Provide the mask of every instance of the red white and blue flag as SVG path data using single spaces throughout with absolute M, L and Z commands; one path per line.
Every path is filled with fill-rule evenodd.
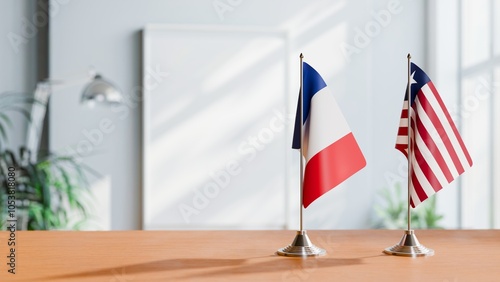
M 300 98 L 297 108 L 292 148 L 299 150 L 302 144 L 302 152 L 305 159 L 305 165 L 303 189 L 303 204 L 305 208 L 318 198 L 347 179 L 366 165 L 365 159 L 353 135 L 332 94 L 324 81 L 317 71 L 304 62 L 303 67 L 303 124 L 304 130 L 302 143 L 301 139 L 300 114 Z
M 410 134 L 410 161 L 411 169 L 409 178 L 410 184 L 410 205 L 415 207 L 450 183 L 466 170 L 472 166 L 472 160 L 456 127 L 440 96 L 431 80 L 417 65 L 411 63 L 411 112 L 409 108 L 408 92 L 406 93 L 401 116 L 396 144 L 396 148 L 408 157 L 408 134 Z M 408 121 L 409 111 L 411 116 L 410 130 L 408 130 Z

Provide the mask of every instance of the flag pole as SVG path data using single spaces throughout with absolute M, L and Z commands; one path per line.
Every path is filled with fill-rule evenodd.
M 303 185 L 304 171 L 304 167 L 303 163 L 304 163 L 303 147 L 302 145 L 304 136 L 303 123 L 303 104 L 304 106 L 303 99 L 303 55 L 301 52 L 300 57 L 300 99 L 300 154 L 300 201 L 299 205 L 300 213 L 300 231 L 303 232 Z
M 387 254 L 392 255 L 411 257 L 431 256 L 434 255 L 434 250 L 426 248 L 424 245 L 420 244 L 414 232 L 411 228 L 411 209 L 410 205 L 411 199 L 411 181 L 412 169 L 411 165 L 412 161 L 411 122 L 412 103 L 411 88 L 411 56 L 408 52 L 407 59 L 408 63 L 407 88 L 408 110 L 408 144 L 407 148 L 408 164 L 408 177 L 407 182 L 408 186 L 407 209 L 407 229 L 404 234 L 399 243 L 393 246 L 386 248 L 383 252 Z
M 300 59 L 300 91 L 299 95 L 300 117 L 300 183 L 300 225 L 293 242 L 289 245 L 283 248 L 278 249 L 277 254 L 281 256 L 299 257 L 320 256 L 325 255 L 326 251 L 314 245 L 310 240 L 307 234 L 307 231 L 303 229 L 303 196 L 304 164 L 304 160 L 302 143 L 304 135 L 303 124 L 303 61 L 303 54 L 301 53 L 299 57 Z
M 408 224 L 407 230 L 410 231 L 411 229 L 411 210 L 410 206 L 411 198 L 411 170 L 412 172 L 411 163 L 411 131 L 411 109 L 412 111 L 411 102 L 411 55 L 412 54 L 408 53 L 407 58 L 407 82 L 408 104 L 408 138 L 407 142 L 408 146 L 408 167 L 407 190 L 407 226 Z

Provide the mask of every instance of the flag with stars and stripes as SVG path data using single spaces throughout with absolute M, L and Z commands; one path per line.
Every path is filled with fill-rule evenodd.
M 440 96 L 431 80 L 416 64 L 411 63 L 411 95 L 409 104 L 408 93 L 406 93 L 396 143 L 396 149 L 400 150 L 409 160 L 411 169 L 409 178 L 410 188 L 410 205 L 415 207 L 450 183 L 465 171 L 472 166 L 472 160 L 456 127 Z M 410 156 L 408 156 L 408 144 L 410 144 Z M 408 126 L 408 119 L 410 115 L 410 130 Z

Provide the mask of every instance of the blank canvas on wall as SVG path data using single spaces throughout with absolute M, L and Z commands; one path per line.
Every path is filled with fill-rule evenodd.
M 143 33 L 143 187 L 143 229 L 273 229 L 284 228 L 286 223 L 286 179 L 290 145 L 289 135 L 290 117 L 287 113 L 288 96 L 287 37 L 283 32 L 254 29 L 195 26 L 154 26 L 146 27 Z

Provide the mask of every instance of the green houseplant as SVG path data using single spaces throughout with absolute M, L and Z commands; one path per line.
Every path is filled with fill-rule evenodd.
M 375 213 L 377 217 L 374 226 L 375 228 L 398 229 L 407 229 L 407 210 L 408 202 L 406 190 L 403 194 L 402 184 L 397 181 L 391 189 L 386 188 L 381 191 L 380 195 L 382 200 L 383 200 L 381 204 L 375 206 Z M 411 210 L 411 222 L 412 228 L 419 229 L 441 229 L 440 221 L 443 219 L 443 215 L 440 215 L 437 210 L 436 196 L 432 196 L 414 209 Z
M 6 199 L 9 191 L 8 180 L 9 172 L 14 171 L 15 177 L 16 218 L 18 216 L 18 228 L 31 230 L 78 229 L 88 218 L 87 203 L 90 196 L 89 186 L 86 174 L 94 171 L 82 164 L 77 162 L 75 157 L 55 154 L 48 154 L 34 161 L 31 155 L 38 152 L 32 152 L 22 146 L 16 152 L 9 149 L 5 146 L 8 136 L 8 130 L 12 128 L 12 122 L 8 112 L 15 112 L 20 114 L 30 121 L 30 113 L 27 109 L 36 101 L 24 95 L 12 93 L 0 94 L 0 208 L 2 216 L 0 222 L 3 228 L 6 222 L 7 203 Z
M 30 152 L 22 147 L 18 155 L 7 149 L 0 154 L 0 179 L 2 202 L 2 206 L 6 204 L 8 167 L 14 168 L 16 183 L 16 213 L 24 216 L 22 229 L 33 230 L 68 229 L 75 229 L 87 219 L 88 215 L 84 202 L 88 195 L 88 183 L 84 170 L 71 156 L 49 155 L 36 162 L 29 161 Z M 69 219 L 81 218 L 77 222 Z M 5 207 L 1 207 L 4 212 Z
M 34 99 L 29 97 L 22 93 L 7 92 L 0 94 L 0 150 L 3 150 L 8 139 L 8 135 L 7 133 L 9 129 L 12 129 L 13 125 L 9 115 L 11 113 L 18 113 L 22 115 L 29 121 L 31 120 L 30 112 L 26 107 L 36 102 Z

